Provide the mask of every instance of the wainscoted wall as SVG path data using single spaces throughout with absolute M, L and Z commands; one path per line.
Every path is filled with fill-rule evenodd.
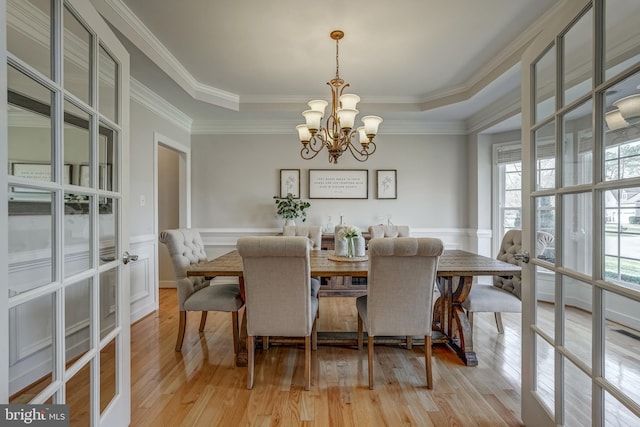
M 158 238 L 154 235 L 144 235 L 142 236 L 132 236 L 130 243 L 130 253 L 138 255 L 138 260 L 129 264 L 130 278 L 130 298 L 131 308 L 130 314 L 132 323 L 136 321 L 158 308 L 158 296 L 157 275 L 158 269 L 156 263 L 158 247 Z
M 51 297 L 44 296 L 27 303 L 18 305 L 9 310 L 10 389 L 13 393 L 49 374 L 52 366 L 52 326 L 55 318 Z M 125 269 L 130 275 L 130 298 L 132 322 L 157 309 L 158 305 L 157 271 L 156 264 L 157 239 L 155 235 L 133 236 L 130 243 L 130 253 L 138 255 L 138 260 L 129 264 Z M 91 309 L 91 279 L 84 279 L 66 287 L 64 291 L 65 307 L 64 319 L 66 336 L 64 353 L 67 361 L 83 355 L 89 348 Z M 34 249 L 30 247 L 22 251 L 10 254 L 9 262 L 10 292 L 15 295 L 45 286 L 41 278 L 50 276 L 52 270 L 50 249 Z M 116 289 L 115 268 L 100 274 L 100 304 L 98 318 L 100 330 L 106 334 L 112 330 L 115 324 L 116 303 L 115 296 Z M 89 264 L 89 253 L 84 245 L 67 245 L 65 249 L 65 270 L 69 276 L 86 269 Z M 19 216 L 10 218 L 15 229 L 29 218 L 28 224 L 37 229 L 35 224 L 51 222 L 48 216 Z M 101 257 L 107 259 L 115 257 L 113 250 L 113 241 L 105 241 Z M 46 241 L 37 243 L 32 239 L 27 242 L 34 247 L 47 247 Z M 69 223 L 67 228 L 72 230 L 74 225 Z

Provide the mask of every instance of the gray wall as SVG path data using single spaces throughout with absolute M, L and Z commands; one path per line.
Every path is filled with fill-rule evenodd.
M 158 150 L 158 231 L 179 228 L 179 156 L 177 152 L 159 145 Z M 168 286 L 164 282 L 168 282 L 173 288 L 175 285 L 175 276 L 172 262 L 166 245 L 158 245 L 159 280 L 160 286 Z
M 190 133 L 186 130 L 159 116 L 133 100 L 131 104 L 130 170 L 130 215 L 131 221 L 130 228 L 132 236 L 148 235 L 154 233 L 155 214 L 153 210 L 154 204 L 154 176 L 153 172 L 154 162 L 154 131 L 159 133 L 186 146 L 190 144 Z M 144 196 L 146 201 L 145 206 L 140 206 L 140 196 Z
M 283 220 L 276 217 L 273 196 L 279 192 L 279 169 L 301 169 L 301 194 L 303 199 L 308 199 L 308 169 L 367 169 L 369 173 L 369 198 L 365 200 L 332 200 L 310 199 L 311 207 L 308 211 L 308 224 L 325 224 L 330 215 L 337 225 L 341 214 L 345 222 L 363 227 L 385 221 L 389 214 L 393 223 L 429 228 L 464 228 L 468 227 L 467 157 L 468 145 L 466 136 L 408 136 L 378 135 L 378 151 L 365 163 L 356 162 L 348 153 L 339 159 L 339 165 L 329 165 L 326 150 L 310 161 L 302 160 L 299 154 L 301 146 L 293 132 L 289 135 L 194 135 L 191 140 L 192 158 L 192 224 L 194 228 L 227 227 L 282 227 Z M 397 169 L 398 195 L 397 200 L 376 200 L 375 195 L 375 178 L 377 169 Z

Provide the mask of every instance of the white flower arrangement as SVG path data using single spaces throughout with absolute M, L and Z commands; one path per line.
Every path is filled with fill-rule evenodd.
M 350 238 L 359 237 L 361 236 L 361 232 L 359 228 L 355 226 L 349 225 L 347 225 L 339 230 L 336 237 L 340 239 L 345 238 Z

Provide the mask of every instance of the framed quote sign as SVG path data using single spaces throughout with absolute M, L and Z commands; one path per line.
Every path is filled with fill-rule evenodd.
M 309 169 L 309 199 L 368 199 L 368 170 L 352 169 L 353 170 L 325 169 Z

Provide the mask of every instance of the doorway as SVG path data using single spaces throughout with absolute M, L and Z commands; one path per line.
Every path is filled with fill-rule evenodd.
M 155 188 L 156 236 L 163 230 L 190 227 L 190 148 L 158 133 L 154 134 L 155 142 Z M 158 245 L 158 288 L 175 288 L 175 277 L 172 262 L 167 249 L 164 245 Z

